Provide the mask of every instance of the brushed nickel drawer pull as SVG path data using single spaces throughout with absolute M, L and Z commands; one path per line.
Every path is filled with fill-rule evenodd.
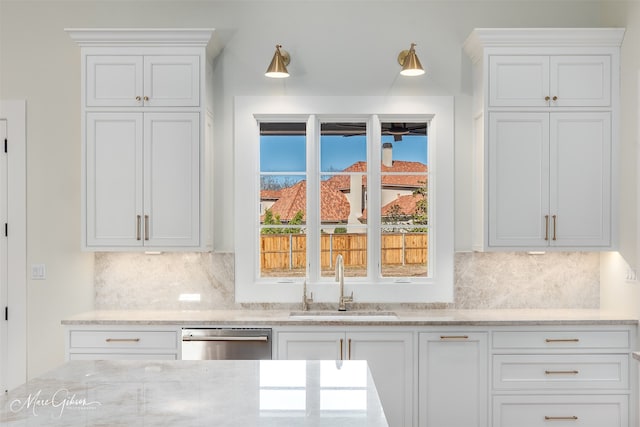
M 545 421 L 574 421 L 578 420 L 578 417 L 576 416 L 545 416 Z
M 549 370 L 545 370 L 545 375 L 575 375 L 579 374 L 579 371 L 577 370 L 561 370 L 555 371 Z
M 141 239 L 141 216 L 139 215 L 137 215 L 136 230 L 136 240 L 140 241 Z
M 141 340 L 138 338 L 108 338 L 105 340 L 107 343 L 116 342 L 138 342 Z
M 442 340 L 465 340 L 469 339 L 469 336 L 467 335 L 441 335 L 440 338 Z
M 348 360 L 351 360 L 351 344 L 352 340 L 350 337 L 348 340 Z
M 341 337 L 340 342 L 340 360 L 343 360 L 343 345 L 344 341 Z
M 144 225 L 145 241 L 148 241 L 149 239 L 149 215 L 145 215 L 144 218 Z
M 552 217 L 553 221 L 553 236 L 552 240 L 555 241 L 557 240 L 557 215 L 553 215 Z
M 550 343 L 577 342 L 575 343 L 579 342 L 579 339 L 577 338 L 565 339 L 554 339 L 548 338 L 544 340 L 546 341 L 545 342 Z

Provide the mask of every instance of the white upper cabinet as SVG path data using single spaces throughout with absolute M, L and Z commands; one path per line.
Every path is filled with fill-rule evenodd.
M 200 90 L 199 79 L 199 57 L 195 55 L 158 55 L 150 56 L 128 55 L 87 55 L 86 60 L 86 106 L 108 106 L 121 107 L 154 106 L 161 107 L 170 106 L 179 107 L 198 106 Z
M 489 164 L 493 165 L 489 170 L 489 242 L 490 246 L 524 247 L 529 248 L 589 246 L 604 247 L 610 246 L 611 178 L 611 131 L 610 112 L 577 113 L 515 112 L 491 112 L 489 122 Z
M 199 142 L 198 113 L 111 113 L 92 112 L 87 114 L 87 247 L 138 247 L 197 246 L 199 242 L 198 228 L 199 220 Z
M 609 106 L 611 102 L 611 57 L 607 55 L 561 55 L 551 56 L 529 55 L 491 55 L 489 59 L 489 106 L 494 107 L 578 107 Z
M 82 70 L 82 207 L 82 249 L 95 251 L 174 250 L 206 251 L 211 249 L 213 220 L 211 210 L 212 186 L 211 115 L 207 95 L 211 90 L 211 65 L 207 59 L 206 49 L 213 31 L 208 29 L 67 29 L 68 34 L 81 46 Z
M 474 250 L 610 250 L 616 248 L 618 199 L 617 150 L 619 136 L 620 48 L 625 29 L 613 28 L 514 28 L 510 29 L 475 29 L 463 46 L 474 65 L 473 162 L 476 181 L 474 185 L 473 246 Z

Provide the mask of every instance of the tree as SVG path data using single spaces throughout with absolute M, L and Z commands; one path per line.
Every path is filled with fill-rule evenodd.
M 279 214 L 273 215 L 272 209 L 266 209 L 264 217 L 263 224 L 268 225 L 282 225 Z M 282 233 L 282 230 L 278 228 L 262 228 L 261 234 L 278 234 Z
M 302 210 L 299 210 L 288 223 L 290 225 L 299 225 L 303 224 L 303 220 L 304 214 Z M 283 233 L 288 234 L 298 234 L 302 232 L 303 230 L 299 227 L 293 227 L 291 228 L 286 228 L 282 230 Z
M 419 224 L 428 225 L 428 211 L 427 192 L 427 188 L 426 181 L 421 181 L 420 183 L 425 185 L 414 190 L 413 193 L 414 197 L 417 196 L 421 196 L 420 199 L 416 203 L 416 207 L 414 212 L 412 216 L 412 224 Z M 414 231 L 423 231 L 425 232 L 429 230 L 426 228 L 422 229 L 417 229 Z

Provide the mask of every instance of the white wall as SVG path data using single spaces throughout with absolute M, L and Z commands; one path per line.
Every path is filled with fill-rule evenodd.
M 637 167 L 639 163 L 638 152 L 638 136 L 639 116 L 638 105 L 640 73 L 640 3 L 632 1 L 617 7 L 609 7 L 608 3 L 603 4 L 603 25 L 626 27 L 626 31 L 621 51 L 621 117 L 620 160 L 619 168 L 620 180 L 619 253 L 604 253 L 601 258 L 601 309 L 630 313 L 640 317 L 640 281 L 626 281 L 628 269 L 640 269 L 638 246 L 640 242 L 638 238 L 638 183 Z
M 456 249 L 470 249 L 471 160 L 470 65 L 460 46 L 474 27 L 506 27 L 601 26 L 604 12 L 599 1 L 550 1 L 530 0 L 508 1 L 329 1 L 108 1 L 4 0 L 0 1 L 0 98 L 23 98 L 27 100 L 28 222 L 28 263 L 46 263 L 47 281 L 28 281 L 29 376 L 33 376 L 63 361 L 63 344 L 60 320 L 76 312 L 93 308 L 93 256 L 79 252 L 80 185 L 79 48 L 64 34 L 64 27 L 216 27 L 215 46 L 220 52 L 215 61 L 215 188 L 216 208 L 215 249 L 233 251 L 232 115 L 234 95 L 452 95 L 456 96 Z M 416 41 L 418 55 L 427 69 L 427 76 L 411 79 L 399 78 L 396 55 Z M 278 42 L 291 53 L 290 79 L 274 81 L 262 76 Z M 626 14 L 607 12 L 608 25 L 616 25 Z M 624 11 L 624 5 L 608 2 L 607 8 Z

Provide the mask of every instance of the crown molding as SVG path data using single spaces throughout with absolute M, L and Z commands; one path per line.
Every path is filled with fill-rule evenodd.
M 463 49 L 471 58 L 473 62 L 479 61 L 482 56 L 483 49 L 490 47 L 612 47 L 620 47 L 625 33 L 625 28 L 475 28 L 463 44 Z
M 215 30 L 211 28 L 170 28 L 172 29 L 158 28 L 65 28 L 65 32 L 79 45 L 83 47 L 112 46 L 154 46 L 158 45 L 169 46 L 191 46 L 200 47 L 207 46 Z

